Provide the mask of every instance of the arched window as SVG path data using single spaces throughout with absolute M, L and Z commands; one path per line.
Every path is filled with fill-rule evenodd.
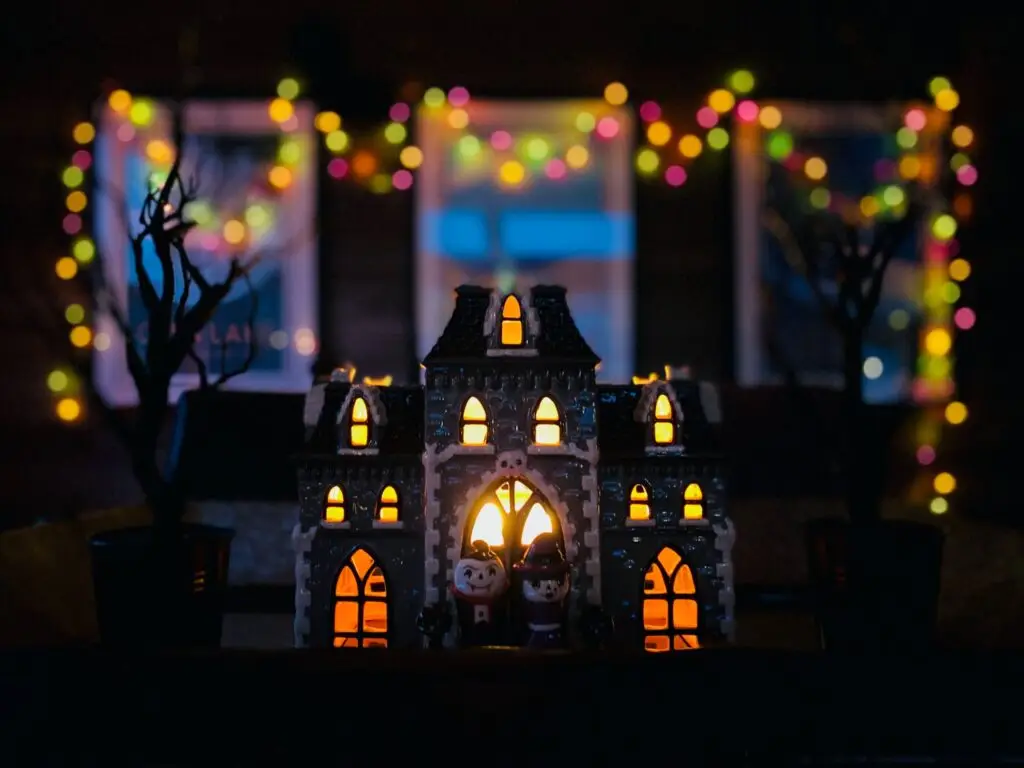
M 534 444 L 541 446 L 558 446 L 561 442 L 561 430 L 559 409 L 551 397 L 545 396 L 539 400 L 534 416 Z
M 502 303 L 500 334 L 501 344 L 505 346 L 522 346 L 524 336 L 521 304 L 515 295 L 509 294 Z
M 701 520 L 704 516 L 703 492 L 699 484 L 695 483 L 691 483 L 686 486 L 683 496 L 684 501 L 683 510 L 683 518 L 686 520 Z
M 345 522 L 346 518 L 344 492 L 340 486 L 336 485 L 330 488 L 327 493 L 325 503 L 323 517 L 324 522 L 331 523 L 340 523 Z
M 399 499 L 397 491 L 393 485 L 386 485 L 380 493 L 377 511 L 377 519 L 382 522 L 389 523 L 399 522 Z
M 350 412 L 350 424 L 349 428 L 350 438 L 350 445 L 354 448 L 362 448 L 368 446 L 369 436 L 369 414 L 366 400 L 361 396 L 356 396 L 352 402 Z
M 683 561 L 681 555 L 672 547 L 664 547 L 647 569 L 644 575 L 642 602 L 642 611 L 644 630 L 644 649 L 650 652 L 659 652 L 685 650 L 699 647 L 697 634 L 698 622 L 698 610 L 695 584 L 691 570 Z
M 372 556 L 364 549 L 360 548 L 354 552 L 340 571 L 336 582 L 334 614 L 334 646 L 341 648 L 388 647 L 388 593 L 385 575 Z
M 654 407 L 653 436 L 655 444 L 662 445 L 671 445 L 675 440 L 675 426 L 673 409 L 670 400 L 663 391 L 657 396 Z
M 554 533 L 560 537 L 561 533 L 557 517 L 553 509 L 544 497 L 523 479 L 515 478 L 506 480 L 487 492 L 477 502 L 475 515 L 470 518 L 471 525 L 467 525 L 464 546 L 468 548 L 474 541 L 483 540 L 504 560 L 509 568 L 518 560 L 537 536 L 542 533 Z
M 645 485 L 638 483 L 633 486 L 630 491 L 629 504 L 629 520 L 636 521 L 646 521 L 651 519 L 650 498 L 649 491 Z
M 460 430 L 460 441 L 463 445 L 472 446 L 482 446 L 487 444 L 489 431 L 486 411 L 480 399 L 475 396 L 470 396 L 465 402 L 462 410 Z

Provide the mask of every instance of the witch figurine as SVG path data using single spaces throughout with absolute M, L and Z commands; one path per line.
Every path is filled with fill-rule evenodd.
M 570 587 L 569 566 L 553 533 L 545 533 L 537 536 L 529 547 L 522 560 L 514 566 L 514 570 L 522 579 L 523 613 L 529 632 L 526 648 L 538 650 L 566 648 L 566 639 L 564 631 L 566 600 Z

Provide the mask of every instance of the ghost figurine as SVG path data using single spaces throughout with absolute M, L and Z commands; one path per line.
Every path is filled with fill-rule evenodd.
M 456 605 L 459 629 L 459 644 L 463 647 L 474 647 L 500 644 L 502 640 L 502 604 L 508 585 L 508 575 L 502 562 L 485 541 L 474 541 L 470 549 L 455 566 L 454 577 L 450 590 Z
M 513 567 L 522 580 L 523 613 L 529 632 L 527 648 L 541 650 L 564 648 L 566 644 L 564 629 L 566 599 L 570 588 L 569 567 L 553 534 L 545 532 L 534 539 L 521 562 Z

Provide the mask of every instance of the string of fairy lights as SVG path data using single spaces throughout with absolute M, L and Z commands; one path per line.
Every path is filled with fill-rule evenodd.
M 825 159 L 799 149 L 779 106 L 754 100 L 755 76 L 743 68 L 729 73 L 722 87 L 711 90 L 686 127 L 671 124 L 659 102 L 645 99 L 636 109 L 644 131 L 634 159 L 638 176 L 677 188 L 686 185 L 691 164 L 706 153 L 727 150 L 736 123 L 757 125 L 764 135 L 764 155 L 806 183 L 809 205 L 863 223 L 899 213 L 907 203 L 907 185 L 917 182 L 933 183 L 945 173 L 935 158 L 946 154 L 920 151 L 927 139 L 937 137 L 949 156 L 947 166 L 956 190 L 949 202 L 931 217 L 925 258 L 922 303 L 925 310 L 914 395 L 918 403 L 945 402 L 942 406 L 924 405 L 916 433 L 915 456 L 921 467 L 935 467 L 943 427 L 963 424 L 968 408 L 954 397 L 952 327 L 962 332 L 975 326 L 976 312 L 961 302 L 961 285 L 971 276 L 972 266 L 961 252 L 955 234 L 974 212 L 970 190 L 979 178 L 969 153 L 975 145 L 974 130 L 951 119 L 961 100 L 949 79 L 935 76 L 927 85 L 932 104 L 909 105 L 893 134 L 899 157 L 878 176 L 878 188 L 854 201 L 828 186 L 829 169 Z M 583 109 L 573 119 L 576 137 L 560 143 L 535 132 L 518 136 L 504 129 L 481 135 L 472 126 L 469 91 L 465 87 L 427 88 L 416 97 L 392 104 L 385 121 L 367 131 L 350 132 L 338 112 L 318 112 L 313 123 L 325 149 L 326 172 L 332 179 L 353 181 L 378 194 L 411 189 L 424 160 L 424 150 L 413 142 L 409 122 L 418 106 L 459 134 L 455 142 L 459 156 L 469 160 L 490 152 L 496 183 L 515 188 L 536 177 L 555 182 L 586 169 L 594 152 L 592 142 L 612 141 L 625 135 L 615 110 L 629 107 L 630 91 L 621 81 L 606 85 L 602 100 L 609 110 Z M 71 130 L 75 149 L 61 177 L 66 193 L 63 229 L 70 239 L 69 253 L 59 258 L 54 269 L 61 280 L 70 281 L 93 262 L 97 250 L 84 225 L 89 202 L 86 191 L 96 130 L 90 122 L 80 122 Z M 267 106 L 268 117 L 281 129 L 277 153 L 266 174 L 269 187 L 283 191 L 292 184 L 303 146 L 292 136 L 299 127 L 295 107 L 302 88 L 295 78 L 283 78 Z M 156 105 L 118 89 L 108 94 L 108 108 L 125 119 L 117 128 L 119 140 L 133 140 L 137 132 L 155 128 Z M 46 382 L 56 397 L 56 415 L 64 422 L 74 422 L 82 417 L 81 384 L 68 369 L 52 370 Z M 72 303 L 65 310 L 72 345 L 85 352 L 110 348 L 109 335 L 90 329 L 84 304 Z M 930 475 L 930 511 L 945 514 L 957 481 L 949 471 Z M 158 170 L 174 161 L 165 126 L 145 142 L 147 158 Z M 245 240 L 252 222 L 244 220 L 225 222 L 222 235 L 227 242 Z M 864 361 L 864 375 L 870 379 L 882 376 L 881 360 L 871 356 Z M 894 310 L 887 319 L 893 329 L 905 329 L 911 321 L 904 310 Z

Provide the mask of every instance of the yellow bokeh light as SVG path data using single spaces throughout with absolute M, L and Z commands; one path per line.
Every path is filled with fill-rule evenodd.
M 66 199 L 66 206 L 69 211 L 73 213 L 78 213 L 85 209 L 87 202 L 87 197 L 82 191 L 74 191 L 69 194 Z
M 92 340 L 92 332 L 87 326 L 80 325 L 71 329 L 69 336 L 71 343 L 78 348 L 83 348 L 88 346 Z
M 426 90 L 423 96 L 423 101 L 426 106 L 430 108 L 438 108 L 444 105 L 446 101 L 446 96 L 444 91 L 437 87 L 431 87 Z
M 340 129 L 342 124 L 341 117 L 336 113 L 332 111 L 325 111 L 317 114 L 314 121 L 315 128 L 320 132 L 326 134 Z
M 689 134 L 684 136 L 679 140 L 678 148 L 681 155 L 687 158 L 694 158 L 700 155 L 702 148 L 702 143 L 699 137 Z
M 945 417 L 947 422 L 952 425 L 958 425 L 963 423 L 968 418 L 968 409 L 964 403 L 957 401 L 953 401 L 948 404 L 945 409 Z
M 642 173 L 649 174 L 657 170 L 659 163 L 659 158 L 657 153 L 653 150 L 649 148 L 644 148 L 637 153 L 636 162 L 637 169 Z
M 424 157 L 422 150 L 418 147 L 414 146 L 408 146 L 402 149 L 399 158 L 402 165 L 407 169 L 414 170 L 422 165 Z
M 69 166 L 62 174 L 62 181 L 65 186 L 69 188 L 74 188 L 80 186 L 84 180 L 84 174 L 82 170 L 74 166 Z
M 146 145 L 146 156 L 153 162 L 159 164 L 170 164 L 173 160 L 173 149 L 166 141 L 158 139 L 150 140 Z
M 804 173 L 810 180 L 818 181 L 824 178 L 827 174 L 827 165 L 823 159 L 818 157 L 811 157 L 804 163 Z
M 921 163 L 918 157 L 911 155 L 901 157 L 898 167 L 899 173 L 902 178 L 908 180 L 916 179 L 921 174 Z
M 725 89 L 717 89 L 710 94 L 708 98 L 708 106 L 717 113 L 722 114 L 729 112 L 735 106 L 735 96 L 729 91 Z
M 348 148 L 349 142 L 348 134 L 339 129 L 330 132 L 325 135 L 324 141 L 325 145 L 331 152 L 338 153 L 342 153 Z
M 286 165 L 294 165 L 298 163 L 301 158 L 302 150 L 300 143 L 295 140 L 288 140 L 281 143 L 278 149 L 278 158 L 280 162 Z
M 950 262 L 948 268 L 950 277 L 954 280 L 961 282 L 967 279 L 971 273 L 971 266 L 965 259 L 957 258 Z
M 871 218 L 877 215 L 880 210 L 880 206 L 876 198 L 872 196 L 865 196 L 860 201 L 859 208 L 862 215 L 867 218 Z
M 132 102 L 132 97 L 128 91 L 121 89 L 117 89 L 111 93 L 108 99 L 108 105 L 114 112 L 123 113 L 130 109 Z
M 278 165 L 273 167 L 269 172 L 268 177 L 269 183 L 274 187 L 281 190 L 288 188 L 291 184 L 293 180 L 293 174 L 287 167 Z
M 63 398 L 56 404 L 56 413 L 59 419 L 66 422 L 72 422 L 78 419 L 81 414 L 81 407 L 78 401 L 72 398 Z
M 80 304 L 75 303 L 68 306 L 65 310 L 65 318 L 69 324 L 76 325 L 82 322 L 85 317 L 85 308 Z
M 74 244 L 72 248 L 72 252 L 76 260 L 83 264 L 90 263 L 95 257 L 96 252 L 94 243 L 88 238 L 80 238 Z
M 223 237 L 226 242 L 233 245 L 240 244 L 245 238 L 246 232 L 245 225 L 240 221 L 232 219 L 226 222 L 223 228 Z
M 957 148 L 964 149 L 970 147 L 974 140 L 974 133 L 972 129 L 965 125 L 958 125 L 951 131 L 951 141 Z
M 934 477 L 933 485 L 935 492 L 941 495 L 947 495 L 953 492 L 956 488 L 956 481 L 952 474 L 945 472 L 941 472 Z
M 92 124 L 85 122 L 81 122 L 76 125 L 71 133 L 74 141 L 79 144 L 88 144 L 95 138 L 95 130 Z
M 927 333 L 925 337 L 925 347 L 927 352 L 933 356 L 940 357 L 948 354 L 952 346 L 952 340 L 949 332 L 942 328 L 934 328 Z
M 647 131 L 648 141 L 655 146 L 664 146 L 671 138 L 672 132 L 670 126 L 666 123 L 662 121 L 655 121 L 648 126 Z
M 577 170 L 581 169 L 586 166 L 589 160 L 589 153 L 587 149 L 580 145 L 574 145 L 567 150 L 565 158 L 566 164 L 571 168 Z
M 762 108 L 759 113 L 758 120 L 761 126 L 767 130 L 773 130 L 779 127 L 782 122 L 782 113 L 777 107 L 768 105 Z
M 934 97 L 936 107 L 943 111 L 949 112 L 953 110 L 959 105 L 960 99 L 959 94 L 951 88 L 946 88 L 936 93 Z
M 69 257 L 63 257 L 56 262 L 55 270 L 58 277 L 63 280 L 69 280 L 75 277 L 78 271 L 78 265 L 76 261 Z
M 154 110 L 152 104 L 147 101 L 140 100 L 132 103 L 129 114 L 131 122 L 139 126 L 147 126 L 152 122 L 154 115 Z
M 293 78 L 284 78 L 277 84 L 277 94 L 282 99 L 291 101 L 298 97 L 300 90 L 300 86 L 297 80 Z
M 931 500 L 929 508 L 932 513 L 936 515 L 941 515 L 946 513 L 950 507 L 947 499 L 940 497 L 938 497 Z
M 500 167 L 499 172 L 499 177 L 503 183 L 514 186 L 522 183 L 525 178 L 525 169 L 523 165 L 517 161 L 505 161 Z
M 58 370 L 54 370 L 47 376 L 47 385 L 50 390 L 55 393 L 58 393 L 65 390 L 69 383 L 69 377 L 62 371 Z
M 406 127 L 400 123 L 396 122 L 392 122 L 386 126 L 384 132 L 385 140 L 392 144 L 400 144 L 406 139 L 407 133 Z
M 614 106 L 620 106 L 626 103 L 628 99 L 628 90 L 621 82 L 614 82 L 607 85 L 604 91 L 604 97 L 607 103 Z
M 458 130 L 464 129 L 469 123 L 469 116 L 467 111 L 463 109 L 453 109 L 448 115 L 447 121 L 450 126 L 455 129 Z
M 271 120 L 279 124 L 287 121 L 294 115 L 294 108 L 290 101 L 280 98 L 271 101 L 268 107 L 268 114 Z
M 928 86 L 929 92 L 934 98 L 940 91 L 952 88 L 951 81 L 947 78 L 942 76 L 936 76 L 931 79 Z
M 731 89 L 737 93 L 744 94 L 753 90 L 755 83 L 755 79 L 753 75 L 750 71 L 741 69 L 733 72 L 729 78 L 729 85 Z

